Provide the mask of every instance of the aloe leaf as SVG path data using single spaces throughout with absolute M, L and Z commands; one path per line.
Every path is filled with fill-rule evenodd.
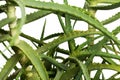
M 111 32 L 116 35 L 119 33 L 120 33 L 120 26 L 119 26 Z
M 0 73 L 0 80 L 6 80 L 6 79 L 10 72 L 15 66 L 21 57 L 20 56 L 22 55 L 16 54 L 12 56 L 6 63 L 4 67 Z
M 65 65 L 61 63 L 61 64 L 57 62 L 57 61 L 50 57 L 45 55 L 41 55 L 40 53 L 40 57 L 46 60 L 54 65 L 59 68 L 65 70 L 67 69 Z
M 90 6 L 90 8 L 100 10 L 107 10 L 114 9 L 120 7 L 120 2 L 116 3 L 110 5 L 104 6 L 105 5 L 99 6 Z
M 120 72 L 120 65 L 114 65 L 108 64 L 104 64 L 92 63 L 94 64 L 90 64 L 88 67 L 89 70 L 94 70 L 98 69 L 96 70 L 101 69 L 105 69 L 114 70 L 118 72 Z
M 59 70 L 57 70 L 57 73 L 54 79 L 55 80 L 60 80 L 61 77 L 64 72 L 65 71 Z
M 69 59 L 71 60 L 71 59 L 75 61 L 76 61 L 79 66 L 80 69 L 83 73 L 86 80 L 91 80 L 90 77 L 87 66 L 81 62 L 81 61 L 74 57 L 70 57 Z
M 44 66 L 40 58 L 41 57 L 37 57 L 40 55 L 37 55 L 36 51 L 34 51 L 32 47 L 31 47 L 25 42 L 24 41 L 20 41 L 19 43 L 15 45 L 16 47 L 20 48 L 23 52 L 29 59 L 31 61 L 35 68 L 42 80 L 49 80 L 48 75 Z
M 26 19 L 25 24 L 29 23 L 36 20 L 41 18 L 52 13 L 51 11 L 39 10 L 37 11 L 26 15 Z M 18 23 L 20 20 L 19 18 Z
M 120 18 L 120 12 L 119 12 L 116 14 L 111 17 L 110 17 L 107 19 L 101 22 L 103 25 L 109 24 L 110 23 Z
M 112 75 L 112 76 L 107 79 L 109 80 L 115 80 L 115 77 L 119 75 L 119 72 L 116 73 Z M 120 78 L 116 79 L 119 80 Z
M 102 74 L 102 80 L 106 80 L 103 73 Z
M 42 42 L 38 39 L 32 37 L 23 33 L 22 33 L 19 35 L 33 42 L 35 42 L 39 44 L 45 44 Z
M 7 18 L 0 20 L 0 28 L 1 28 L 7 24 L 10 23 L 16 19 L 14 18 Z
M 65 27 L 64 29 L 65 25 L 60 15 L 61 14 L 57 14 L 59 21 L 64 32 L 65 32 Z
M 102 32 L 110 38 L 114 40 L 112 41 L 114 41 L 119 44 L 120 44 L 120 40 L 119 42 L 116 37 L 112 34 L 105 28 L 103 26 L 96 18 L 92 16 L 87 12 L 84 10 L 80 8 L 72 7 L 68 5 L 54 3 L 48 2 L 35 1 L 29 0 L 22 0 L 26 6 L 38 9 L 44 9 L 48 10 L 61 12 L 66 13 L 77 18 L 82 19 L 93 26 L 94 27 Z
M 81 31 L 75 31 L 73 32 L 68 33 L 70 34 L 60 36 L 58 39 L 56 39 L 49 43 L 44 45 L 44 46 L 41 47 L 37 49 L 37 51 L 40 55 L 41 54 L 47 51 L 48 50 L 52 49 L 53 48 L 66 41 L 70 40 L 74 38 L 86 36 L 92 34 L 100 34 L 100 32 L 95 32 Z
M 0 36 L 0 42 L 7 41 L 11 40 L 11 36 L 6 34 L 7 35 L 4 35 Z
M 87 56 L 94 55 L 94 56 L 106 57 L 106 58 L 114 58 L 114 59 L 117 59 L 120 60 L 120 56 L 105 52 L 99 52 L 99 53 L 95 53 L 91 51 L 87 51 L 87 50 L 82 52 L 82 51 L 77 51 L 77 52 L 74 52 L 74 54 L 71 55 L 73 57 L 74 56 L 74 57 L 80 57 L 80 58 L 87 57 Z M 75 54 L 76 53 L 76 54 Z M 81 53 L 81 54 L 80 53 Z M 94 53 L 94 54 L 93 53 Z
M 45 19 L 42 31 L 40 40 L 43 40 L 45 31 L 46 24 L 46 20 Z
M 100 78 L 100 74 L 101 76 L 102 70 L 100 69 L 98 69 L 95 75 L 93 80 L 99 80 Z
M 0 13 L 5 12 L 6 12 L 6 6 L 8 5 L 0 5 Z
M 115 61 L 114 61 L 110 58 L 103 57 L 103 58 L 108 64 L 112 64 L 116 65 Z
M 78 73 L 79 69 L 78 67 L 73 67 L 75 68 L 66 69 L 68 70 L 64 72 L 60 78 L 60 80 L 70 80 Z
M 65 28 L 64 26 L 65 30 L 64 28 L 65 31 L 64 31 L 66 34 L 73 31 L 73 28 L 71 24 L 71 20 L 69 15 L 67 14 L 65 14 Z M 68 43 L 70 52 L 73 52 L 75 48 L 75 40 L 73 39 L 71 40 L 69 40 Z M 65 4 L 67 4 L 68 6 L 68 4 L 67 0 L 64 0 Z
M 120 0 L 97 0 L 98 3 L 116 3 L 120 2 Z
M 65 33 L 53 33 L 55 34 L 51 34 L 43 38 L 43 40 L 46 40 L 57 37 L 64 34 Z

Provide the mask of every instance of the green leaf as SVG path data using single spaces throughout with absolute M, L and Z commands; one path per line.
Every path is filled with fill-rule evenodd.
M 34 12 L 26 15 L 26 19 L 25 24 L 29 23 L 36 20 L 41 18 L 52 13 L 51 11 L 39 10 L 36 12 Z M 19 18 L 18 23 L 20 20 Z
M 48 2 L 33 1 L 31 0 L 23 0 L 23 1 L 26 6 L 38 9 L 43 9 L 47 10 L 56 11 L 69 14 L 70 15 L 83 20 L 90 24 L 94 27 L 102 32 L 107 36 L 117 43 L 120 44 L 120 40 L 119 42 L 116 37 L 112 34 L 105 28 L 103 26 L 96 18 L 91 15 L 86 11 L 83 9 L 74 7 L 67 5 L 54 3 Z
M 111 17 L 110 17 L 107 19 L 101 22 L 103 25 L 109 24 L 110 23 L 120 18 L 120 12 L 119 12 L 116 14 Z
M 0 5 L 0 13 L 6 12 L 6 7 L 7 9 L 6 5 L 7 7 L 6 3 L 5 5 Z
M 51 57 L 44 55 L 40 54 L 40 57 L 46 60 L 51 63 L 57 67 L 61 69 L 66 70 L 66 66 L 64 64 L 60 63 L 59 63 L 54 59 Z
M 103 73 L 102 74 L 102 80 L 106 80 Z
M 102 70 L 100 69 L 98 69 L 95 75 L 93 80 L 99 80 L 100 78 L 100 74 L 101 76 Z
M 10 23 L 16 19 L 14 18 L 7 18 L 0 20 L 0 28 L 1 28 L 7 24 Z
M 43 40 L 46 40 L 57 37 L 64 34 L 65 33 L 53 33 L 55 34 L 51 34 L 43 38 Z
M 40 40 L 42 41 L 44 37 L 45 29 L 46 25 L 46 21 L 45 19 L 42 31 Z
M 91 80 L 90 77 L 87 66 L 81 62 L 81 61 L 74 57 L 69 57 L 69 59 L 71 59 L 75 61 L 76 61 L 79 66 L 80 70 L 82 70 L 84 76 L 86 80 Z
M 104 6 L 105 5 L 99 6 L 90 6 L 90 8 L 100 10 L 107 10 L 114 9 L 120 7 L 120 2 L 116 3 L 110 5 Z
M 89 70 L 97 70 L 95 69 L 99 70 L 97 69 L 103 69 L 114 70 L 118 72 L 120 72 L 120 65 L 115 65 L 109 64 L 105 64 L 93 63 L 94 64 L 90 64 L 88 67 Z
M 116 35 L 119 33 L 120 33 L 120 26 L 119 26 L 111 32 Z
M 95 52 L 94 51 L 94 50 L 89 51 L 91 50 L 85 50 L 81 51 L 74 51 L 74 53 L 71 53 L 73 54 L 69 56 L 76 57 L 81 58 L 81 59 L 85 57 L 88 57 L 92 55 L 97 56 L 109 58 L 112 58 L 120 60 L 120 56 L 112 54 L 113 53 L 101 52 L 103 51 Z M 113 62 L 113 64 L 114 64 L 114 63 Z
M 107 79 L 109 80 L 115 80 L 115 79 L 116 75 L 117 77 L 120 73 L 118 72 L 112 75 L 112 76 Z M 116 80 L 119 80 L 120 78 L 119 78 L 117 79 Z
M 78 67 L 73 67 L 75 68 L 66 69 L 68 70 L 64 72 L 60 78 L 60 80 L 70 80 L 78 73 L 79 69 Z
M 56 76 L 55 76 L 54 80 L 60 80 L 61 77 L 64 72 L 64 71 L 58 69 L 57 72 Z
M 27 43 L 23 41 L 19 41 L 19 43 L 15 45 L 17 47 L 23 51 L 26 56 L 27 56 L 34 66 L 35 68 L 42 80 L 49 80 L 48 75 L 44 66 L 40 58 L 41 57 L 37 57 L 40 56 L 35 52 L 37 51 L 34 51 L 32 47 L 30 47 Z
M 120 2 L 120 0 L 97 0 L 98 3 L 116 3 Z
M 0 36 L 0 42 L 7 41 L 11 40 L 11 36 L 7 34 L 5 35 Z
M 75 32 L 71 32 L 65 35 L 62 35 L 58 38 L 47 44 L 46 44 L 43 46 L 37 49 L 37 51 L 40 55 L 41 54 L 47 51 L 48 50 L 52 49 L 53 48 L 66 41 L 70 40 L 74 38 L 80 37 L 87 36 L 91 34 L 100 34 L 100 32 L 95 32 L 81 31 L 73 31 Z
M 21 56 L 22 55 L 16 54 L 12 56 L 6 63 L 4 67 L 0 73 L 0 80 L 6 80 L 6 79 L 10 72 L 15 66 L 21 57 Z

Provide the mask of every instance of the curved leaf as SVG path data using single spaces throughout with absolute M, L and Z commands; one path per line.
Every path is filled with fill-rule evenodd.
M 95 63 L 91 64 L 88 66 L 89 70 L 104 69 L 115 70 L 115 71 L 120 72 L 120 65 L 113 65 L 109 64 L 111 65 L 107 64 L 102 64 Z
M 114 9 L 120 7 L 120 2 L 116 3 L 110 5 L 104 6 L 105 5 L 99 6 L 90 6 L 90 8 L 100 10 L 107 10 Z
M 120 33 L 120 26 L 119 26 L 111 32 L 116 35 L 119 33 Z
M 75 68 L 68 69 L 66 72 L 62 73 L 62 77 L 61 75 L 60 80 L 69 80 L 77 74 L 79 70 L 79 67 L 73 67 Z
M 26 15 L 26 19 L 25 24 L 29 23 L 43 17 L 50 14 L 51 13 L 53 13 L 51 11 L 39 10 L 36 12 L 34 12 Z M 18 24 L 20 20 L 21 19 L 18 19 Z
M 98 3 L 116 3 L 120 2 L 120 0 L 97 0 Z
M 20 56 L 22 55 L 16 54 L 12 56 L 6 63 L 4 67 L 0 73 L 0 80 L 6 80 L 6 79 L 10 72 L 15 66 L 21 57 Z
M 118 12 L 118 13 L 107 19 L 101 22 L 103 25 L 109 24 L 110 23 L 120 18 L 120 12 Z
M 92 34 L 100 34 L 100 32 L 96 32 L 82 31 L 73 31 L 75 32 L 71 32 L 66 35 L 63 35 L 61 36 L 57 39 L 56 39 L 49 43 L 44 45 L 44 46 L 41 47 L 37 49 L 37 51 L 40 55 L 41 54 L 47 51 L 48 50 L 52 49 L 53 48 L 66 41 L 70 40 L 74 38 L 86 36 Z
M 91 50 L 92 51 L 85 50 L 83 51 L 76 51 L 70 56 L 75 57 L 77 57 L 82 58 L 93 55 L 96 56 L 104 57 L 108 58 L 112 58 L 120 60 L 120 56 L 109 53 L 103 52 L 99 52 L 97 53 L 96 51 L 96 53 Z
M 5 35 L 0 36 L 0 42 L 7 41 L 11 40 L 11 36 L 7 34 Z
M 79 66 L 79 67 L 83 73 L 86 79 L 87 80 L 91 80 L 90 77 L 87 66 L 81 62 L 81 61 L 74 57 L 70 57 L 69 59 L 71 59 L 75 61 L 76 61 Z
M 14 18 L 7 18 L 0 20 L 0 28 L 1 28 L 7 24 L 10 23 L 16 19 Z
M 46 60 L 51 63 L 57 67 L 61 69 L 66 70 L 66 66 L 64 65 L 65 64 L 59 63 L 57 61 L 52 58 L 48 56 L 44 55 L 41 54 L 40 57 Z
M 61 12 L 66 13 L 77 18 L 82 19 L 93 26 L 94 27 L 102 32 L 110 38 L 114 40 L 112 41 L 114 41 L 119 44 L 120 44 L 120 40 L 119 42 L 116 37 L 112 34 L 105 28 L 103 26 L 97 19 L 84 10 L 80 8 L 72 7 L 68 5 L 54 3 L 48 2 L 35 1 L 29 0 L 22 0 L 26 6 L 38 9 L 44 9 L 48 10 Z
M 48 75 L 46 71 L 44 66 L 43 65 L 42 61 L 41 61 L 40 57 L 37 57 L 40 55 L 37 55 L 36 51 L 33 50 L 32 47 L 30 47 L 27 43 L 23 41 L 19 41 L 19 43 L 15 45 L 17 47 L 23 51 L 26 56 L 27 56 L 34 66 L 42 80 L 49 80 Z
M 57 37 L 64 34 L 65 33 L 55 33 L 50 35 L 49 35 L 43 38 L 43 40 L 47 40 L 52 38 Z

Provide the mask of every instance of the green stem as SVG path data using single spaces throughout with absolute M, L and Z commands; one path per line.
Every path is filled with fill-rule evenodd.
M 5 1 L 7 2 L 7 17 L 10 18 L 14 18 L 15 20 L 8 24 L 10 30 L 10 34 L 12 38 L 10 41 L 12 41 L 14 36 L 16 36 L 16 31 L 17 33 L 16 29 L 17 23 L 16 10 L 15 6 L 11 3 L 9 1 Z M 10 47 L 11 46 L 13 50 L 16 54 L 21 54 L 21 51 L 17 48 L 14 46 L 10 44 L 11 45 L 7 47 Z M 21 61 L 20 59 L 20 64 L 23 65 L 26 63 L 27 59 L 28 58 L 24 59 L 24 57 L 22 57 Z M 19 40 L 19 37 L 17 37 L 17 40 Z M 16 43 L 16 41 L 13 42 Z
M 6 3 L 8 4 L 7 15 L 8 18 L 16 18 L 16 12 L 15 14 L 16 9 L 14 5 L 13 6 L 10 2 Z M 12 36 L 16 35 L 14 33 L 14 29 L 17 23 L 15 19 L 14 21 L 9 24 L 10 31 L 10 35 Z

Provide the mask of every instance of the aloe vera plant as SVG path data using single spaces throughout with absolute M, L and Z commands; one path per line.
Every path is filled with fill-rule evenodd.
M 4 46 L 5 50 L 0 50 L 0 54 L 2 58 L 6 60 L 6 61 L 1 69 L 0 67 L 0 80 L 119 80 L 120 78 L 120 64 L 116 60 L 120 61 L 120 55 L 119 57 L 120 49 L 120 41 L 118 37 L 117 37 L 120 31 L 120 26 L 109 26 L 111 27 L 115 27 L 115 29 L 111 31 L 110 31 L 104 26 L 111 23 L 119 19 L 120 17 L 120 12 L 119 12 L 105 20 L 101 21 L 95 16 L 97 11 L 100 10 L 113 10 L 119 7 L 120 3 L 120 0 L 85 0 L 84 6 L 83 8 L 75 6 L 69 5 L 69 0 L 63 0 L 63 4 L 56 3 L 52 0 L 49 2 L 45 2 L 38 0 L 1 0 L 0 2 L 4 2 L 6 4 L 1 4 L 0 7 L 0 14 L 6 14 L 7 17 L 1 19 L 0 22 L 0 47 Z M 62 29 L 62 33 L 53 33 L 46 36 L 45 35 L 46 31 L 47 19 L 44 21 L 44 25 L 42 26 L 38 24 L 36 26 L 42 27 L 42 31 L 40 35 L 40 39 L 33 37 L 29 34 L 25 34 L 22 30 L 26 24 L 31 23 L 39 19 L 39 20 L 51 14 L 53 14 L 57 16 L 59 22 Z M 76 23 L 80 21 L 82 21 L 88 24 L 88 29 L 84 31 L 82 30 L 75 30 L 76 24 Z M 107 78 L 105 77 L 106 75 L 103 70 L 111 70 L 115 72 L 116 73 L 110 74 L 112 75 Z M 80 44 L 76 42 L 76 38 L 84 38 L 85 40 Z M 19 8 L 21 17 L 19 19 L 16 15 L 16 8 Z M 59 46 L 65 42 L 67 42 L 68 46 L 68 47 L 67 51 L 64 46 L 61 47 Z M 26 11 L 27 8 L 30 8 L 32 10 L 36 10 L 36 11 L 28 14 Z M 101 61 L 100 63 L 96 62 L 94 58 L 99 57 L 100 57 Z M 91 73 L 96 70 L 95 75 Z M 5 29 L 6 25 L 9 29 L 7 30 Z M 9 58 L 7 57 L 9 53 L 9 55 L 11 55 Z M 50 24 L 49 27 L 53 27 Z M 45 41 L 48 40 L 50 40 L 50 42 Z M 1 63 L 4 60 L 0 60 Z M 72 22 L 74 22 L 73 26 Z M 6 52 L 7 51 L 8 54 L 7 55 Z M 98 5 L 101 4 L 103 5 Z

